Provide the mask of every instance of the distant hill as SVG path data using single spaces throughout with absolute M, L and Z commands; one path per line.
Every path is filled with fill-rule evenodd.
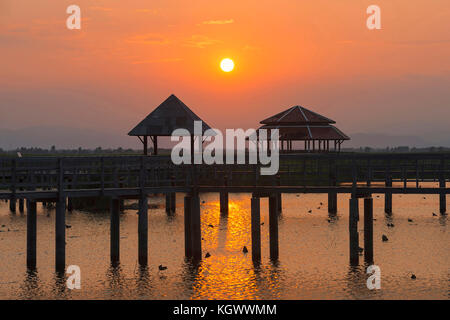
M 12 130 L 8 129 L 0 129 L 0 148 L 8 150 L 15 149 L 21 147 L 33 147 L 50 148 L 54 145 L 57 149 L 66 148 L 71 148 L 75 149 L 79 147 L 93 149 L 97 147 L 108 148 L 126 147 L 127 148 L 140 148 L 141 144 L 136 137 L 129 137 L 126 132 L 120 132 L 112 133 L 104 132 L 88 129 L 79 129 L 75 128 L 42 126 L 40 127 L 32 127 L 21 129 Z
M 0 148 L 6 150 L 10 150 L 22 147 L 37 147 L 50 149 L 53 145 L 58 149 L 76 149 L 80 147 L 87 149 L 94 149 L 101 146 L 103 149 L 120 147 L 125 148 L 141 149 L 142 145 L 136 137 L 129 137 L 126 130 L 119 128 L 114 128 L 109 132 L 66 127 L 50 126 L 37 126 L 20 129 L 0 129 Z M 352 138 L 343 144 L 343 148 L 356 148 L 365 147 L 380 148 L 404 146 L 415 147 L 424 147 L 437 146 L 450 147 L 450 137 L 444 137 L 439 141 L 428 141 L 418 136 L 398 135 L 392 135 L 377 133 L 356 133 L 348 135 Z M 163 141 L 160 146 L 162 148 L 166 147 Z
M 372 133 L 357 133 L 353 134 L 350 134 L 351 140 L 344 143 L 343 146 L 348 147 L 356 148 L 363 147 L 381 148 L 392 147 L 404 146 L 417 147 L 424 147 L 431 146 L 437 144 L 430 143 L 426 141 L 420 137 L 416 136 L 398 135 L 392 135 Z

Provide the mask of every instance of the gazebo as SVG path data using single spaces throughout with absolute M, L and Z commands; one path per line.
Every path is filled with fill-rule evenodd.
M 273 116 L 261 121 L 262 126 L 258 129 L 279 129 L 280 151 L 285 152 L 289 152 L 294 151 L 293 145 L 293 141 L 304 141 L 304 152 L 325 152 L 334 151 L 339 152 L 341 148 L 341 144 L 346 140 L 351 140 L 348 136 L 334 126 L 336 122 L 301 106 L 294 106 Z M 330 149 L 330 140 L 334 145 L 334 149 Z
M 176 129 L 184 129 L 188 130 L 192 138 L 194 135 L 194 121 L 202 121 L 202 133 L 211 128 L 179 99 L 174 95 L 172 94 L 128 133 L 131 136 L 137 136 L 143 144 L 143 151 L 144 155 L 148 155 L 148 138 L 149 136 L 153 143 L 153 154 L 158 155 L 158 136 L 171 136 L 173 131 Z

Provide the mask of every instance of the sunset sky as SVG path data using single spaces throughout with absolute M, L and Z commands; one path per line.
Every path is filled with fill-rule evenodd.
M 16 129 L 53 126 L 101 131 L 111 134 L 111 146 L 116 136 L 125 136 L 128 131 L 173 92 L 211 126 L 222 129 L 257 127 L 260 120 L 294 105 L 301 105 L 337 121 L 337 126 L 349 135 L 360 132 L 419 136 L 430 142 L 450 141 L 450 6 L 448 0 L 303 0 L 255 1 L 176 0 L 57 0 L 0 0 L 0 129 Z M 67 30 L 66 25 L 66 8 L 72 4 L 80 5 L 82 20 L 81 30 Z M 366 8 L 372 4 L 380 5 L 382 30 L 368 30 Z M 236 68 L 227 74 L 219 69 L 222 58 L 233 58 Z M 136 138 L 129 138 L 132 145 Z

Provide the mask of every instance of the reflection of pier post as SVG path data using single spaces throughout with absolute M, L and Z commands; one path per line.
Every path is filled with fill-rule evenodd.
M 270 249 L 270 259 L 273 261 L 277 261 L 279 256 L 278 232 L 278 198 L 276 194 L 269 195 L 269 227 Z
M 252 258 L 254 262 L 261 262 L 261 240 L 260 209 L 260 197 L 253 195 L 251 199 L 251 229 L 252 251 Z
M 366 197 L 364 200 L 364 255 L 366 263 L 372 263 L 373 261 L 373 197 Z
M 359 261 L 358 251 L 359 247 L 358 224 L 359 209 L 358 205 L 359 201 L 356 195 L 352 195 L 351 199 L 349 201 L 349 210 L 350 208 L 349 217 L 349 232 L 350 264 L 353 265 L 358 265 Z
M 34 270 L 36 267 L 36 240 L 37 236 L 36 209 L 36 202 L 28 199 L 27 204 L 27 268 L 30 270 Z

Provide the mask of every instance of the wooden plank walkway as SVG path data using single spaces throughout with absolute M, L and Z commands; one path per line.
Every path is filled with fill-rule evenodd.
M 358 232 L 359 211 L 358 198 L 364 198 L 364 237 L 365 261 L 373 262 L 373 207 L 372 194 L 385 194 L 385 214 L 392 214 L 392 194 L 439 194 L 439 211 L 444 215 L 446 211 L 446 196 L 450 191 L 445 184 L 450 178 L 450 154 L 443 153 L 404 154 L 289 154 L 280 156 L 280 167 L 277 176 L 261 176 L 260 165 L 173 165 L 169 157 L 159 156 L 57 157 L 28 157 L 22 158 L 0 157 L 0 199 L 9 200 L 11 212 L 15 212 L 19 200 L 19 211 L 23 211 L 25 199 L 27 204 L 27 267 L 33 269 L 36 265 L 36 202 L 56 202 L 55 243 L 55 266 L 58 273 L 65 269 L 65 209 L 71 210 L 70 200 L 74 198 L 93 197 L 109 197 L 111 202 L 111 264 L 116 267 L 120 260 L 120 240 L 119 215 L 122 199 L 139 199 L 138 255 L 140 264 L 145 265 L 148 259 L 148 215 L 147 194 L 166 193 L 166 210 L 168 214 L 175 214 L 175 193 L 185 193 L 185 254 L 189 259 L 201 260 L 201 225 L 199 194 L 206 192 L 220 193 L 220 213 L 228 215 L 228 193 L 251 193 L 252 256 L 255 263 L 259 263 L 261 258 L 261 228 L 255 225 L 260 222 L 260 197 L 269 197 L 269 216 L 270 256 L 273 261 L 278 260 L 278 215 L 282 209 L 282 193 L 328 193 L 328 210 L 330 215 L 337 214 L 337 194 L 349 194 L 349 255 L 351 264 L 358 264 L 359 237 Z M 434 182 L 436 187 L 430 186 L 427 182 Z

